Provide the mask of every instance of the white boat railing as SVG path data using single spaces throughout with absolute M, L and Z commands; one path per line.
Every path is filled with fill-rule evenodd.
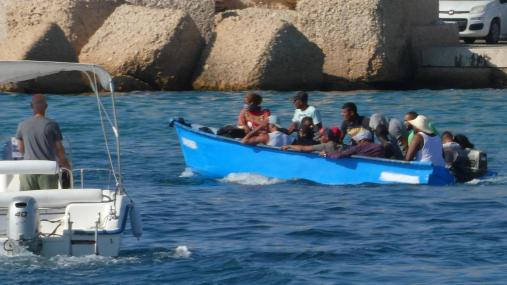
M 82 189 L 93 188 L 98 187 L 102 189 L 112 189 L 113 184 L 114 176 L 111 169 L 105 168 L 81 168 L 79 169 L 75 169 L 72 171 L 73 175 L 73 182 L 76 184 L 72 187 Z M 95 182 L 90 184 L 89 181 Z

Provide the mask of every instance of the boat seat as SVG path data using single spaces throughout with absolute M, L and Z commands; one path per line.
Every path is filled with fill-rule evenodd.
M 59 169 L 58 165 L 56 161 L 34 160 L 7 160 L 3 161 L 0 161 L 0 192 L 15 192 L 19 191 L 19 175 L 40 174 L 51 175 L 55 175 L 59 173 Z
M 59 169 L 58 165 L 56 161 L 36 160 L 8 160 L 6 161 L 0 161 L 0 174 L 6 174 L 10 175 L 21 174 L 42 174 L 53 175 L 59 173 Z
M 103 201 L 103 191 L 99 189 L 81 189 L 61 190 L 55 189 L 57 190 L 38 190 L 14 192 L 8 192 L 0 193 L 0 208 L 8 208 L 13 198 L 23 196 L 33 197 L 37 202 L 39 208 L 63 208 L 72 203 L 89 203 L 87 202 L 95 203 Z

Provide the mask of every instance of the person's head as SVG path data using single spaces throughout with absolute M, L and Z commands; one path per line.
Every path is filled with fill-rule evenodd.
M 409 111 L 411 112 L 407 112 L 404 117 L 404 123 L 406 130 L 412 130 L 412 126 L 410 125 L 409 121 L 413 120 L 418 117 L 418 113 L 414 111 Z
M 341 109 L 341 113 L 342 117 L 345 121 L 349 120 L 357 116 L 357 107 L 354 103 L 350 102 L 346 102 L 348 103 L 343 104 Z
M 358 144 L 359 144 L 367 142 L 372 142 L 373 140 L 373 138 L 371 132 L 365 129 L 361 129 L 356 135 L 351 138 Z
M 258 94 L 253 92 L 249 92 L 245 95 L 244 99 L 244 103 L 248 105 L 259 106 L 260 106 L 262 102 L 262 97 Z
M 281 128 L 278 117 L 275 115 L 270 115 L 268 119 L 269 124 L 268 125 L 269 131 L 272 132 L 276 131 L 280 128 Z
M 302 91 L 298 91 L 294 97 L 293 98 L 293 102 L 296 109 L 301 109 L 308 105 L 308 95 L 306 92 Z
M 40 114 L 44 115 L 46 110 L 48 106 L 46 97 L 42 94 L 34 94 L 32 98 L 31 104 L 34 114 Z
M 449 131 L 444 131 L 441 136 L 442 143 L 447 143 L 452 142 L 454 141 L 454 137 L 452 133 Z
M 369 124 L 370 129 L 373 131 L 378 130 L 376 129 L 382 126 L 386 128 L 386 130 L 389 124 L 387 119 L 384 115 L 379 113 L 375 113 L 370 117 Z
M 454 137 L 454 142 L 458 143 L 462 148 L 468 148 L 473 149 L 474 147 L 474 146 L 465 135 L 460 134 L 456 134 Z
M 304 134 L 313 133 L 314 123 L 313 124 L 313 119 L 310 117 L 304 117 L 301 121 L 300 132 Z
M 429 120 L 426 116 L 422 115 L 418 115 L 416 118 L 409 121 L 408 122 L 413 128 L 416 133 L 419 132 L 423 132 L 430 135 L 434 133 L 434 132 L 430 126 L 429 124 Z
M 332 128 L 324 128 L 320 130 L 320 142 L 322 143 L 326 143 L 330 141 L 332 141 L 338 144 L 341 136 L 341 132 L 339 128 L 334 127 Z

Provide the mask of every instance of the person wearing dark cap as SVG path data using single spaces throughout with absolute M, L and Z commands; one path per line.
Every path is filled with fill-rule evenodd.
M 63 139 L 58 123 L 54 120 L 48 119 L 45 115 L 48 106 L 46 97 L 41 94 L 35 94 L 32 98 L 31 106 L 33 111 L 33 116 L 20 123 L 18 127 L 16 137 L 20 151 L 24 156 L 24 160 L 40 160 L 57 161 L 60 167 L 70 170 L 71 167 L 65 155 L 65 149 L 62 141 Z M 30 190 L 53 189 L 58 189 L 59 175 L 48 175 L 30 174 L 20 176 L 20 191 Z
M 352 138 L 363 129 L 370 132 L 372 131 L 369 127 L 369 118 L 358 114 L 357 107 L 354 103 L 350 102 L 346 102 L 348 103 L 343 104 L 341 109 L 341 113 L 343 120 L 341 127 L 342 133 L 342 137 L 339 139 L 343 140 L 346 134 L 347 135 Z
M 303 91 L 299 91 L 293 98 L 293 103 L 296 109 L 295 109 L 291 124 L 288 129 L 288 133 L 290 134 L 296 131 L 300 128 L 302 119 L 306 117 L 312 118 L 316 131 L 320 130 L 323 126 L 321 116 L 319 111 L 313 106 L 308 105 L 308 94 Z

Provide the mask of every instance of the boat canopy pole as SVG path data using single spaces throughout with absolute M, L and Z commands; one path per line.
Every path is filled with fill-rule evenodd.
M 90 83 L 91 88 L 95 94 L 99 111 L 99 116 L 104 138 L 106 150 L 111 168 L 113 176 L 115 179 L 117 189 L 122 193 L 123 191 L 123 185 L 121 173 L 120 146 L 119 135 L 117 123 L 117 119 L 114 96 L 114 92 L 111 88 L 111 94 L 113 102 L 112 109 L 113 107 L 113 119 L 112 121 L 100 98 L 95 73 L 93 73 L 93 78 L 87 73 L 85 73 Z M 105 127 L 104 118 L 107 120 L 112 129 L 115 138 L 117 158 L 117 166 L 115 169 L 111 153 L 109 146 L 109 139 Z M 112 82 L 110 82 L 109 88 L 114 87 Z

